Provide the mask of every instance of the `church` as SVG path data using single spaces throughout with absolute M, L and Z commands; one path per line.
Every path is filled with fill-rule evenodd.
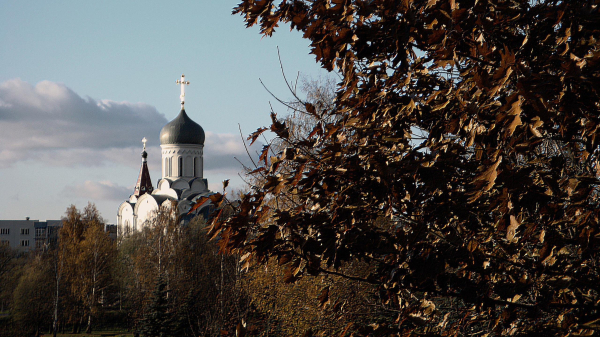
M 184 219 L 189 219 L 199 214 L 207 215 L 209 204 L 195 210 L 192 214 L 187 214 L 197 199 L 213 194 L 208 188 L 208 182 L 203 176 L 203 151 L 205 136 L 203 128 L 187 116 L 185 109 L 185 87 L 189 83 L 183 74 L 176 83 L 181 85 L 181 109 L 177 117 L 163 127 L 160 133 L 160 144 L 162 155 L 162 177 L 158 182 L 155 190 L 152 184 L 147 163 L 146 138 L 142 139 L 143 145 L 141 169 L 132 195 L 119 206 L 117 214 L 117 228 L 118 236 L 127 235 L 136 231 L 140 231 L 161 207 L 170 208 L 174 206 L 178 215 Z

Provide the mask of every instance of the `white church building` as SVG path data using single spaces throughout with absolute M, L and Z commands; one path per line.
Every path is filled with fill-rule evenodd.
M 198 198 L 212 194 L 208 189 L 208 182 L 203 176 L 203 151 L 205 136 L 203 128 L 187 116 L 184 105 L 185 97 L 185 85 L 190 85 L 183 74 L 177 83 L 181 85 L 181 109 L 178 116 L 163 127 L 160 133 L 160 144 L 162 152 L 162 177 L 158 182 L 155 190 L 152 184 L 147 164 L 146 139 L 141 140 L 144 144 L 141 169 L 133 194 L 119 206 L 117 214 L 117 229 L 119 237 L 142 229 L 161 207 L 177 207 L 177 214 L 186 219 L 202 214 L 207 215 L 209 204 L 204 205 L 192 214 L 187 214 Z

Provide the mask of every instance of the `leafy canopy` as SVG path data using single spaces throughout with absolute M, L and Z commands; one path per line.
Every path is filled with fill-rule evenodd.
M 600 17 L 598 1 L 520 0 L 330 0 L 298 1 L 244 0 L 233 11 L 244 16 L 247 26 L 260 25 L 262 34 L 270 36 L 281 23 L 303 32 L 322 68 L 340 73 L 334 107 L 321 109 L 306 101 L 303 110 L 317 119 L 314 128 L 302 138 L 290 137 L 288 125 L 273 114 L 271 129 L 285 146 L 283 151 L 272 153 L 267 145 L 253 174 L 258 182 L 241 200 L 237 214 L 213 220 L 212 234 L 221 233 L 221 250 L 243 254 L 247 261 L 264 263 L 272 256 L 288 268 L 288 282 L 308 274 L 335 273 L 345 262 L 360 258 L 378 267 L 365 281 L 379 285 L 384 301 L 380 304 L 398 316 L 395 323 L 370 329 L 443 334 L 487 333 L 510 334 L 519 333 L 584 334 L 598 329 L 598 259 L 600 234 L 597 185 L 600 90 Z M 248 138 L 253 141 L 264 131 L 263 127 Z M 415 138 L 417 130 L 426 136 L 422 141 Z

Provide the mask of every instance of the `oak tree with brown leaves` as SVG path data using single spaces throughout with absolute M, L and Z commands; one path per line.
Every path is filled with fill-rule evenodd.
M 596 0 L 243 0 L 233 11 L 244 16 L 247 26 L 258 25 L 267 37 L 283 24 L 302 32 L 320 66 L 341 76 L 332 108 L 318 109 L 308 101 L 303 106 L 317 121 L 312 131 L 300 138 L 290 137 L 288 125 L 273 114 L 270 129 L 286 147 L 272 156 L 266 146 L 259 165 L 252 173 L 262 182 L 244 195 L 235 214 L 213 218 L 211 234 L 219 234 L 221 250 L 246 256 L 246 261 L 262 264 L 275 257 L 287 270 L 287 282 L 309 275 L 342 274 L 340 267 L 352 260 L 362 260 L 377 267 L 366 279 L 351 275 L 343 276 L 377 285 L 384 300 L 380 304 L 397 318 L 354 330 L 354 334 L 434 335 L 499 334 L 547 335 L 594 334 L 599 330 L 599 255 L 598 150 L 600 118 L 600 2 Z M 248 138 L 253 142 L 265 131 L 263 127 Z M 424 142 L 413 139 L 416 131 L 426 134 Z M 272 200 L 286 200 L 285 207 L 273 207 Z

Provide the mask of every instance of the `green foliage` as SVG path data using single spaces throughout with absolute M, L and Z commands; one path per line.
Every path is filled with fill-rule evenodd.
M 16 265 L 15 256 L 16 258 L 16 252 L 7 245 L 0 245 L 0 316 L 2 312 L 7 310 L 11 301 L 12 296 L 12 292 L 15 287 L 13 283 L 17 281 L 14 280 L 14 272 L 17 266 Z
M 251 171 L 257 184 L 242 199 L 234 215 L 216 218 L 211 225 L 211 236 L 221 236 L 221 250 L 241 254 L 247 262 L 264 263 L 274 257 L 288 269 L 288 282 L 305 276 L 339 272 L 347 262 L 363 260 L 376 268 L 364 281 L 376 284 L 383 300 L 377 305 L 398 316 L 393 324 L 377 324 L 354 332 L 364 334 L 390 334 L 485 335 L 538 334 L 561 335 L 594 333 L 600 313 L 598 306 L 600 209 L 598 205 L 598 142 L 600 95 L 600 17 L 598 1 L 520 0 L 326 0 L 302 1 L 244 0 L 233 12 L 243 14 L 248 26 L 259 25 L 263 34 L 270 35 L 285 22 L 305 35 L 317 60 L 327 70 L 340 72 L 334 106 L 317 109 L 312 102 L 297 101 L 317 121 L 309 134 L 296 138 L 289 125 L 273 114 L 270 129 L 285 148 L 272 154 L 267 143 L 258 167 Z M 262 128 L 248 138 L 254 141 L 268 128 Z M 380 218 L 388 218 L 390 225 L 377 225 Z
M 49 266 L 39 257 L 32 257 L 32 259 L 25 268 L 13 293 L 13 302 L 11 308 L 11 315 L 22 334 L 27 335 L 38 335 L 43 329 L 46 330 L 50 324 L 51 311 L 52 305 L 52 298 L 48 294 L 47 280 L 51 278 Z
M 162 337 L 175 336 L 179 335 L 174 330 L 174 320 L 175 316 L 172 308 L 169 308 L 167 283 L 165 279 L 161 274 L 157 279 L 156 286 L 153 292 L 150 300 L 150 304 L 141 322 L 139 330 L 143 337 Z
M 12 265 L 12 261 L 15 255 L 15 252 L 7 245 L 2 244 L 1 246 L 0 244 L 0 279 L 9 271 L 11 270 Z

